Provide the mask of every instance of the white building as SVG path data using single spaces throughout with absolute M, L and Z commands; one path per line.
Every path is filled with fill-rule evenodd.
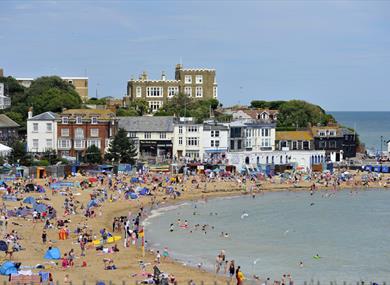
M 5 93 L 4 83 L 0 83 L 0 109 L 6 109 L 10 107 L 11 107 L 11 101 L 10 97 L 6 96 Z
M 200 143 L 202 147 L 203 153 L 201 156 L 205 161 L 215 161 L 224 160 L 226 157 L 229 145 L 228 146 L 229 136 L 229 130 L 228 126 L 218 123 L 212 121 L 208 121 L 203 124 L 203 131 L 202 138 Z
M 184 157 L 190 159 L 201 160 L 203 156 L 203 146 L 202 142 L 203 136 L 203 124 L 197 124 L 193 118 L 181 118 L 174 124 L 173 149 L 173 158 L 179 159 Z
M 125 129 L 129 138 L 134 142 L 138 152 L 138 158 L 147 160 L 148 159 L 156 159 L 159 161 L 163 161 L 172 158 L 174 126 L 174 117 L 145 116 L 141 117 L 118 117 L 119 121 L 118 123 L 119 127 Z
M 47 112 L 34 116 L 31 109 L 28 113 L 27 126 L 27 151 L 34 153 L 42 153 L 48 150 L 57 150 L 57 121 L 56 121 L 59 117 L 58 115 L 52 112 Z
M 257 168 L 261 167 L 264 170 L 266 166 L 285 165 L 289 164 L 293 166 L 297 169 L 305 171 L 310 169 L 314 162 L 317 164 L 325 162 L 325 151 L 319 150 L 296 150 L 289 150 L 287 151 L 279 151 L 257 152 L 250 151 L 236 152 L 228 153 L 227 157 L 230 164 L 236 166 L 238 171 L 248 168 Z

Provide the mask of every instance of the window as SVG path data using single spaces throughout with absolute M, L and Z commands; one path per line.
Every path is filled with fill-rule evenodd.
M 241 140 L 238 140 L 237 143 L 237 149 L 241 150 L 240 149 L 242 148 L 242 144 Z
M 216 131 L 212 130 L 211 133 L 211 137 L 219 137 L 219 130 L 214 130 Z
M 78 139 L 83 139 L 84 137 L 84 130 L 81 128 L 76 128 L 75 131 L 75 138 Z
M 183 132 L 183 126 L 179 126 L 179 134 L 182 134 Z
M 160 135 L 160 139 L 165 139 L 166 137 L 166 133 L 165 132 L 161 132 Z
M 181 145 L 183 144 L 183 139 L 184 138 L 180 137 L 178 139 L 178 144 Z
M 214 147 L 214 140 L 211 140 L 210 142 L 210 146 L 213 147 Z
M 218 96 L 217 92 L 217 88 L 215 85 L 213 88 L 213 98 L 217 98 Z
M 215 142 L 215 147 L 219 147 L 220 146 L 220 142 L 221 141 L 217 140 Z
M 196 76 L 195 80 L 196 84 L 202 84 L 203 82 L 203 75 L 196 75 Z
M 188 126 L 187 128 L 187 132 L 198 132 L 198 126 L 195 126 L 191 125 L 193 126 Z
M 146 139 L 150 139 L 151 137 L 151 132 L 145 132 L 144 135 L 145 140 Z
M 197 86 L 196 89 L 196 97 L 203 97 L 203 87 L 199 86 Z
M 68 124 L 68 122 L 69 118 L 67 117 L 62 117 L 62 124 Z
M 298 148 L 298 146 L 297 141 L 292 141 L 292 148 L 293 150 L 297 150 Z
M 188 137 L 186 143 L 187 146 L 198 146 L 199 144 L 199 138 L 195 137 Z
M 172 97 L 178 94 L 179 92 L 179 87 L 174 86 L 170 86 L 169 88 L 168 86 L 168 97 Z
M 82 118 L 79 116 L 77 116 L 76 119 L 76 124 L 82 124 Z
M 74 148 L 76 149 L 80 149 L 85 148 L 85 140 L 74 140 Z
M 326 142 L 324 141 L 320 141 L 319 144 L 319 148 L 322 149 L 326 148 Z
M 161 87 L 147 87 L 146 90 L 146 96 L 149 97 L 163 97 L 163 88 Z
M 234 140 L 231 140 L 230 143 L 230 149 L 233 150 L 234 150 L 235 146 Z
M 267 137 L 270 136 L 270 129 L 261 129 L 261 134 L 263 137 Z
M 99 129 L 95 128 L 92 128 L 90 131 L 90 136 L 93 137 L 98 137 L 99 135 Z
M 137 86 L 136 89 L 136 97 L 142 97 L 142 87 L 141 86 Z
M 52 139 L 46 139 L 46 148 L 51 149 L 52 147 Z
M 136 132 L 129 132 L 128 135 L 128 137 L 133 138 L 137 137 L 136 136 Z
M 155 112 L 159 110 L 162 106 L 162 102 L 160 101 L 149 101 L 148 104 L 149 102 L 149 107 L 151 111 L 151 112 Z
M 52 131 L 52 123 L 47 123 L 46 125 L 46 129 L 47 133 L 51 133 Z
M 250 139 L 246 139 L 245 142 L 245 147 L 247 148 L 251 148 L 252 146 L 252 140 Z
M 38 139 L 33 139 L 33 149 L 38 149 L 39 141 Z
M 319 131 L 319 136 L 325 136 L 325 131 L 321 130 L 323 131 Z
M 232 127 L 230 133 L 231 138 L 237 138 L 241 137 L 241 128 L 237 127 Z
M 73 84 L 73 80 L 68 80 L 69 85 L 70 84 Z
M 36 133 L 38 132 L 38 123 L 33 123 L 33 132 Z
M 269 138 L 262 138 L 261 141 L 261 147 L 271 147 L 271 139 Z
M 58 140 L 58 148 L 63 149 L 65 149 L 70 148 L 71 144 L 70 140 L 63 139 L 59 139 L 61 140 Z
M 184 90 L 184 94 L 190 97 L 192 96 L 192 88 L 190 87 L 185 87 Z
M 99 148 L 100 148 L 100 140 L 98 139 L 91 139 L 87 141 L 87 147 L 89 147 L 93 145 L 94 145 Z
M 191 84 L 192 82 L 192 76 L 190 75 L 185 75 L 185 84 Z
M 61 129 L 61 136 L 64 137 L 68 137 L 69 135 L 69 129 L 65 128 L 66 129 Z
M 308 141 L 304 141 L 303 144 L 303 150 L 309 150 L 309 142 Z
M 97 124 L 98 122 L 97 117 L 92 117 L 91 120 L 91 124 Z

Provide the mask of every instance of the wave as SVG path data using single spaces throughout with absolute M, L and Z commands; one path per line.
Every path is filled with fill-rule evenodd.
M 160 216 L 167 212 L 172 211 L 185 206 L 189 206 L 191 204 L 188 202 L 183 202 L 183 203 L 172 205 L 162 207 L 157 209 L 151 210 L 148 216 L 142 221 L 143 226 L 147 226 L 150 225 L 150 220 L 151 220 Z

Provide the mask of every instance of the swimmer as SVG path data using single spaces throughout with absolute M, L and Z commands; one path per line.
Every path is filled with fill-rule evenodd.
M 299 266 L 301 268 L 303 268 L 304 264 L 303 266 L 303 261 L 300 261 Z
M 174 230 L 174 224 L 171 224 L 170 227 L 170 232 L 173 232 Z
M 225 233 L 224 236 L 225 238 L 229 238 L 229 234 L 227 233 Z
M 310 206 L 316 205 L 315 204 L 315 203 L 311 203 Z

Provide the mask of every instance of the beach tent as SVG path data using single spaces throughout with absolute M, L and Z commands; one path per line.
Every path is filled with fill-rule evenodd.
M 0 267 L 0 274 L 3 275 L 17 274 L 17 269 L 16 264 L 10 261 L 5 261 Z
M 131 179 L 131 183 L 138 183 L 139 181 L 140 180 L 136 177 L 132 177 Z
M 0 145 L 0 156 L 5 157 L 9 155 L 10 153 L 11 155 L 12 150 L 13 149 L 5 145 L 1 144 Z
M 390 171 L 390 170 L 389 166 L 383 165 L 382 168 L 382 173 L 389 173 Z
M 0 251 L 2 251 L 6 252 L 8 250 L 8 246 L 6 242 L 2 240 L 0 242 Z
M 42 213 L 46 211 L 47 210 L 47 206 L 43 204 L 34 204 L 34 210 L 38 212 L 38 213 Z
M 138 197 L 139 196 L 135 193 L 130 193 L 130 198 L 133 199 L 137 199 Z
M 140 195 L 148 195 L 149 194 L 149 190 L 145 187 L 146 188 L 142 188 L 139 192 Z
M 35 198 L 31 196 L 27 197 L 23 200 L 24 203 L 31 204 L 35 204 L 36 202 Z
M 98 206 L 98 202 L 95 200 L 90 200 L 87 205 L 87 208 L 89 208 Z
M 365 167 L 364 165 L 364 170 L 367 171 L 371 172 L 372 170 L 372 166 L 370 165 L 366 165 Z
M 373 168 L 374 172 L 381 172 L 381 165 L 378 165 L 374 166 L 374 170 Z
M 52 248 L 47 250 L 44 256 L 45 259 L 52 259 L 54 260 L 59 259 L 61 258 L 61 254 L 59 249 L 57 248 Z

